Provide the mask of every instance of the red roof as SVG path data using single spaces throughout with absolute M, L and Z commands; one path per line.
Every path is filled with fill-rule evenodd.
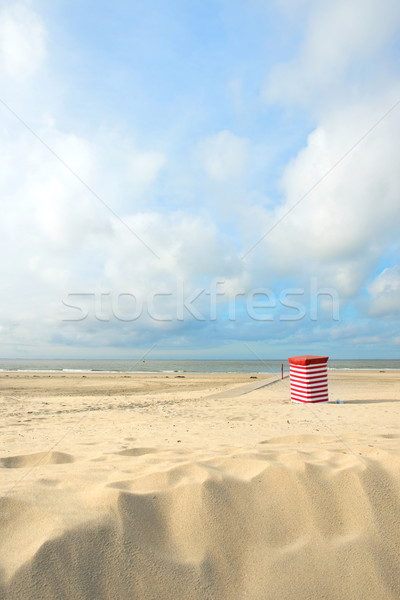
M 326 364 L 329 358 L 328 356 L 303 355 L 300 356 L 290 357 L 289 356 L 288 360 L 290 364 L 299 365 L 307 365 L 322 364 Z

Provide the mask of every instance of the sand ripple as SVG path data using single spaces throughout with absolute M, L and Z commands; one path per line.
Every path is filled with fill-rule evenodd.
M 307 453 L 281 447 L 289 441 L 280 439 L 272 450 L 269 443 L 258 450 L 240 452 L 236 449 L 211 459 L 200 459 L 189 452 L 174 456 L 152 448 L 134 448 L 118 451 L 100 468 L 63 453 L 51 453 L 46 463 L 66 463 L 57 486 L 45 485 L 46 479 L 42 477 L 28 488 L 0 499 L 1 578 L 0 597 L 10 599 L 50 600 L 75 599 L 228 600 L 391 599 L 400 598 L 400 566 L 398 548 L 400 536 L 400 460 L 397 456 L 363 457 L 316 448 Z M 2 458 L 2 468 L 31 467 L 40 456 L 36 455 Z M 88 483 L 82 492 L 82 482 L 86 477 Z

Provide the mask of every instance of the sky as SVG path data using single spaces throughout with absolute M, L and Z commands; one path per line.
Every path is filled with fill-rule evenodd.
M 0 1 L 0 253 L 0 358 L 138 358 L 278 359 L 297 354 L 323 354 L 335 358 L 400 358 L 400 3 L 396 0 L 337 0 L 325 4 L 316 0 L 128 0 L 82 2 L 76 0 Z

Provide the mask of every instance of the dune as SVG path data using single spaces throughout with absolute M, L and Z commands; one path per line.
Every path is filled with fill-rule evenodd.
M 109 410 L 109 397 L 104 398 L 104 410 L 91 411 L 86 423 L 79 417 L 62 443 L 63 450 L 37 451 L 46 439 L 51 447 L 48 423 L 41 421 L 28 443 L 13 437 L 19 430 L 13 416 L 8 424 L 9 454 L 1 456 L 0 537 L 0 599 L 68 599 L 211 600 L 344 599 L 383 600 L 400 598 L 400 461 L 397 413 L 398 382 L 396 378 L 388 401 L 375 404 L 376 418 L 365 422 L 360 418 L 366 405 L 357 405 L 366 389 L 354 387 L 348 406 L 336 405 L 313 408 L 319 415 L 315 419 L 306 407 L 287 404 L 285 387 L 271 386 L 267 391 L 254 386 L 239 404 L 236 384 L 231 397 L 210 398 L 215 394 L 215 381 L 196 390 L 177 392 L 174 402 L 159 393 L 149 405 L 140 398 L 131 414 L 117 402 L 115 412 Z M 52 399 L 53 414 L 57 414 L 61 400 Z M 48 404 L 43 404 L 43 414 L 49 412 Z

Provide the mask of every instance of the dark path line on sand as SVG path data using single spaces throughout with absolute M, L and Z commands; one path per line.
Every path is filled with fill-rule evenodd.
M 280 375 L 271 381 L 270 379 L 265 379 L 257 382 L 253 382 L 230 390 L 225 390 L 225 391 L 216 393 L 205 397 L 208 399 L 220 398 L 237 397 L 248 394 L 252 392 L 275 384 L 281 381 L 283 381 Z M 285 375 L 283 379 L 287 379 L 290 375 Z

